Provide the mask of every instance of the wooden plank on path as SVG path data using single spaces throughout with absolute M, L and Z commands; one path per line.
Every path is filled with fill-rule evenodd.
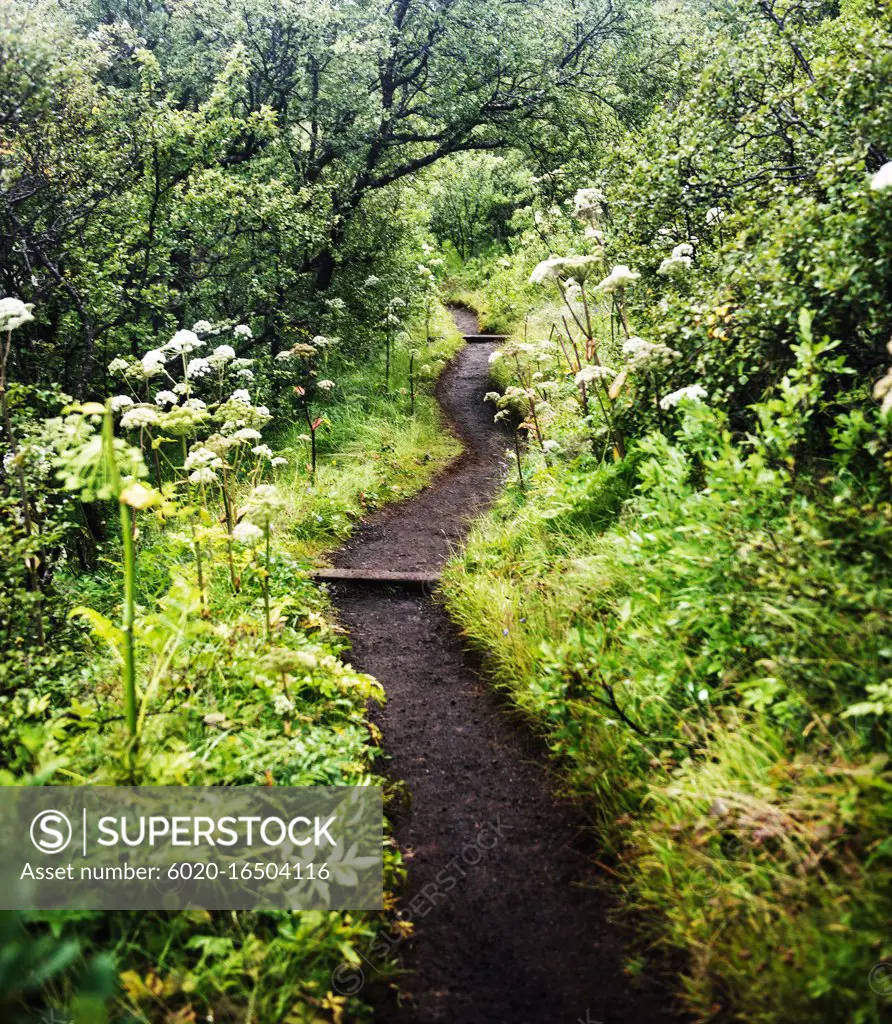
M 329 582 L 351 582 L 388 585 L 402 585 L 422 588 L 435 586 L 439 580 L 439 576 L 430 572 L 418 571 L 395 571 L 361 568 L 335 568 L 315 568 L 311 574 L 315 580 Z
M 509 335 L 493 334 L 467 334 L 463 336 L 465 341 L 469 343 L 475 343 L 494 342 L 499 343 L 508 340 Z

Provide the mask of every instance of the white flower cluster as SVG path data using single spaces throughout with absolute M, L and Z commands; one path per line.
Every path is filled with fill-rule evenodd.
M 679 278 L 685 275 L 692 265 L 693 246 L 688 243 L 681 243 L 672 250 L 672 255 L 662 261 L 657 271 L 659 275 L 672 278 Z
M 164 373 L 169 357 L 160 349 L 153 349 L 145 353 L 140 361 L 142 376 L 147 379 Z
M 892 187 L 892 160 L 882 166 L 872 177 L 870 186 L 873 191 L 883 191 Z
M 283 501 L 275 485 L 269 484 L 260 484 L 254 488 L 250 495 L 243 511 L 243 520 L 258 527 L 269 528 L 283 505 Z
M 233 540 L 240 544 L 247 546 L 253 546 L 260 542 L 263 538 L 264 534 L 262 529 L 253 523 L 246 521 L 242 521 L 235 526 L 232 533 Z
M 276 714 L 283 716 L 294 711 L 295 705 L 288 697 L 283 694 L 276 694 L 273 698 L 273 708 Z
M 0 298 L 0 331 L 10 332 L 26 323 L 34 320 L 32 313 L 33 303 L 25 303 L 14 297 Z
M 640 279 L 640 274 L 632 271 L 625 265 L 616 265 L 607 277 L 596 286 L 595 291 L 600 294 L 611 294 L 632 286 Z
M 582 220 L 597 220 L 602 215 L 605 196 L 598 188 L 580 188 L 576 193 L 573 200 L 573 215 Z
M 601 257 L 592 255 L 561 257 L 553 255 L 546 260 L 539 263 L 534 269 L 529 279 L 532 284 L 541 284 L 566 278 L 582 284 L 601 263 Z
M 677 390 L 665 396 L 660 400 L 659 404 L 662 409 L 667 410 L 676 406 L 683 401 L 698 402 L 708 397 L 707 391 L 700 384 L 695 384 Z
M 180 356 L 187 355 L 203 347 L 205 343 L 200 339 L 195 332 L 185 329 L 181 329 L 175 333 L 173 337 L 163 346 L 163 350 L 173 356 Z
M 159 412 L 154 406 L 144 405 L 141 405 L 131 408 L 121 416 L 121 427 L 125 429 L 140 429 L 145 427 L 157 425 L 160 419 Z
M 214 470 L 207 466 L 203 466 L 198 468 L 189 474 L 189 481 L 195 485 L 214 484 L 219 480 Z
M 892 411 L 892 367 L 890 367 L 884 376 L 875 383 L 873 390 L 873 396 L 876 400 L 881 401 L 881 415 L 886 416 Z M 892 339 L 887 345 L 887 349 L 892 355 Z M 886 165 L 887 167 L 892 166 L 892 163 Z
M 591 366 L 584 367 L 577 372 L 574 379 L 577 385 L 586 384 L 601 380 L 607 380 L 611 379 L 617 375 L 616 371 L 606 366 L 601 365 Z
M 199 379 L 212 373 L 214 368 L 207 358 L 200 357 L 196 357 L 189 360 L 185 371 L 187 379 L 192 380 Z
M 203 444 L 196 444 L 190 450 L 184 462 L 183 467 L 186 471 L 205 468 L 213 469 L 221 467 L 223 463 L 218 454 Z
M 207 358 L 207 362 L 215 369 L 221 369 L 228 363 L 236 358 L 236 353 L 234 347 L 224 344 L 216 347 L 212 353 Z
M 623 352 L 627 358 L 629 367 L 634 370 L 653 369 L 669 363 L 680 356 L 679 352 L 662 343 L 652 343 L 633 335 L 623 343 Z

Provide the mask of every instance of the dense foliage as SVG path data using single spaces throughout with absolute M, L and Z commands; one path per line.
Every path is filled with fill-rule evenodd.
M 621 142 L 573 155 L 551 171 L 563 194 L 519 200 L 508 244 L 455 272 L 455 290 L 480 306 L 489 324 L 516 334 L 492 368 L 500 389 L 489 397 L 529 443 L 506 494 L 451 570 L 446 599 L 467 633 L 484 648 L 499 679 L 545 733 L 591 810 L 633 905 L 642 910 L 656 940 L 685 951 L 684 996 L 702 1019 L 724 1014 L 748 1021 L 879 1021 L 891 994 L 878 980 L 889 957 L 889 686 L 892 652 L 889 611 L 892 437 L 889 366 L 892 211 L 892 36 L 888 8 L 861 2 L 834 5 L 767 3 L 685 11 L 662 25 L 666 45 L 684 39 L 649 108 L 620 120 Z
M 516 702 L 542 730 L 593 820 L 646 933 L 682 956 L 682 995 L 700 1019 L 877 1022 L 888 1012 L 889 917 L 890 571 L 892 496 L 892 20 L 875 0 L 580 0 L 371 0 L 10 1 L 0 7 L 0 379 L 3 467 L 0 482 L 0 771 L 4 785 L 373 783 L 377 737 L 365 714 L 381 687 L 346 664 L 343 636 L 307 571 L 368 510 L 420 488 L 457 450 L 438 420 L 431 386 L 459 341 L 440 304 L 447 295 L 477 308 L 486 326 L 514 336 L 493 363 L 492 413 L 515 428 L 505 494 L 447 573 L 445 600 Z M 331 990 L 331 970 L 373 932 L 368 915 L 7 915 L 1 922 L 3 1019 L 33 1019 L 53 1007 L 82 1021 L 345 1021 L 369 1016 L 364 1002 Z M 398 851 L 387 848 L 388 885 L 402 875 Z

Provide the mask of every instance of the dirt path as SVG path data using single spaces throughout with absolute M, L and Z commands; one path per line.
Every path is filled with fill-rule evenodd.
M 669 1020 L 655 994 L 634 990 L 620 968 L 624 934 L 607 919 L 611 904 L 571 809 L 555 797 L 538 745 L 483 682 L 444 610 L 428 595 L 358 584 L 332 587 L 341 618 L 351 633 L 354 664 L 383 682 L 389 703 L 374 716 L 383 733 L 391 777 L 405 781 L 411 799 L 395 817 L 396 839 L 410 857 L 405 917 L 414 920 L 415 937 L 396 946 L 407 969 L 402 1005 L 379 998 L 379 1024 L 586 1024 Z M 373 516 L 337 556 L 339 566 L 393 569 L 437 569 L 466 528 L 468 518 L 493 496 L 500 481 L 506 437 L 492 422 L 492 407 L 484 404 L 490 343 L 465 346 L 441 379 L 437 396 L 468 451 L 423 494 Z M 339 978 L 342 991 L 373 993 L 377 947 L 369 947 L 362 970 Z M 470 334 L 478 328 L 472 314 L 454 311 L 461 330 Z

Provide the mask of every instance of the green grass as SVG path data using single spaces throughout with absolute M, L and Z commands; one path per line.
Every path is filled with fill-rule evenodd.
M 392 387 L 385 390 L 382 364 L 325 368 L 338 382 L 331 401 L 320 408 L 319 465 L 314 480 L 306 468 L 308 449 L 298 423 L 279 430 L 271 443 L 290 460 L 275 480 L 288 502 L 274 529 L 270 578 L 272 653 L 297 649 L 315 656 L 315 667 L 288 680 L 293 709 L 282 714 L 273 703 L 283 684 L 264 632 L 263 559 L 244 547 L 234 550 L 239 593 L 232 593 L 223 539 L 208 539 L 204 546 L 209 615 L 202 615 L 190 535 L 184 519 L 141 514 L 139 522 L 137 593 L 137 666 L 144 707 L 139 750 L 128 766 L 120 678 L 115 660 L 102 642 L 70 627 L 62 639 L 79 651 L 63 672 L 41 675 L 0 704 L 1 776 L 5 784 L 290 785 L 364 785 L 384 782 L 376 773 L 377 739 L 367 716 L 368 699 L 384 700 L 378 683 L 348 667 L 344 632 L 337 626 L 325 592 L 310 580 L 311 565 L 340 544 L 360 518 L 375 508 L 419 490 L 461 450 L 455 438 L 444 430 L 432 392 L 439 371 L 462 342 L 443 308 L 436 312 L 432 344 L 419 346 L 414 416 L 408 393 L 408 344 L 394 352 Z M 331 991 L 331 971 L 364 947 L 387 921 L 371 913 L 195 913 L 7 915 L 2 924 L 14 933 L 63 948 L 74 939 L 76 955 L 41 987 L 25 995 L 14 978 L 0 992 L 4 1020 L 33 1020 L 52 1006 L 86 1024 L 124 1020 L 149 1024 L 208 1019 L 237 1019 L 260 1024 L 370 1019 L 365 991 L 348 998 Z M 120 596 L 119 557 L 113 545 L 105 547 L 96 572 L 61 574 L 61 603 L 87 605 L 116 621 Z M 395 845 L 385 843 L 386 903 L 404 873 Z M 99 967 L 112 999 L 88 997 Z M 222 508 L 210 507 L 207 524 L 222 521 Z
M 309 443 L 301 438 L 307 430 L 299 421 L 280 433 L 275 448 L 289 459 L 288 473 L 278 479 L 289 495 L 285 529 L 291 534 L 296 554 L 319 557 L 349 535 L 355 521 L 384 504 L 405 498 L 421 489 L 461 451 L 460 443 L 445 428 L 432 390 L 442 368 L 463 343 L 448 313 L 440 306 L 433 320 L 431 345 L 417 344 L 415 363 L 415 408 L 412 414 L 409 390 L 409 345 L 396 346 L 392 360 L 390 389 L 385 389 L 383 363 L 354 365 L 339 374 L 334 400 L 313 409 L 326 420 L 318 431 L 318 461 L 315 481 L 309 473 Z
M 588 455 L 546 463 L 534 450 L 527 455 L 528 492 L 520 493 L 513 481 L 493 510 L 474 526 L 464 553 L 449 565 L 442 584 L 447 607 L 473 645 L 486 654 L 494 679 L 541 732 L 564 770 L 567 787 L 586 807 L 621 880 L 626 900 L 654 944 L 682 951 L 687 963 L 678 987 L 697 1018 L 765 1022 L 880 1022 L 890 999 L 870 987 L 871 970 L 892 955 L 887 924 L 891 918 L 889 732 L 874 715 L 843 716 L 889 675 L 892 656 L 888 552 L 889 510 L 862 495 L 858 540 L 848 531 L 849 515 L 832 496 L 729 445 L 705 422 L 698 427 L 708 462 L 652 437 L 623 464 L 601 467 Z

